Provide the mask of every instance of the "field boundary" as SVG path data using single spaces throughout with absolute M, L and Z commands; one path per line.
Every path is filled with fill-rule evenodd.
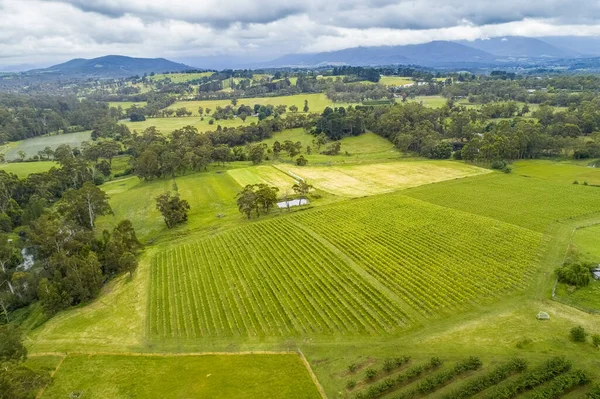
M 61 359 L 55 368 L 50 374 L 50 377 L 53 378 L 58 371 L 59 369 L 62 365 L 67 355 L 63 354 L 57 354 L 55 355 L 50 355 L 52 356 L 56 356 L 61 357 Z M 42 387 L 36 396 L 36 399 L 40 399 L 43 395 L 47 386 L 47 385 L 43 387 Z M 36 357 L 36 355 L 30 355 L 30 357 Z M 37 355 L 40 356 L 47 356 L 45 355 Z
M 305 366 L 310 375 L 312 380 L 320 394 L 323 399 L 327 399 L 327 396 L 324 390 L 318 380 L 318 379 L 314 373 L 308 361 L 302 351 L 298 348 L 298 354 Z

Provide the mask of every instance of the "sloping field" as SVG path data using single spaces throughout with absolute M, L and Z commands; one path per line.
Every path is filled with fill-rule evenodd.
M 535 269 L 534 263 L 542 235 L 526 229 L 470 214 L 454 211 L 399 195 L 391 195 L 343 203 L 335 206 L 297 214 L 293 217 L 332 243 L 419 313 L 426 315 L 436 314 L 451 308 L 459 307 L 469 302 L 496 297 L 501 294 L 525 286 Z
M 127 219 L 132 221 L 138 236 L 144 241 L 155 236 L 166 229 L 165 223 L 156 207 L 155 197 L 167 191 L 175 192 L 175 184 L 180 196 L 190 203 L 189 221 L 186 225 L 189 229 L 218 222 L 222 223 L 231 218 L 239 219 L 239 214 L 235 202 L 235 196 L 241 187 L 226 173 L 202 173 L 177 177 L 173 180 L 159 180 L 144 182 L 135 177 L 113 181 L 103 185 L 102 189 L 109 194 L 110 202 L 114 215 L 104 216 L 98 219 L 98 229 L 110 228 L 116 225 L 120 220 Z
M 321 397 L 308 372 L 298 355 L 288 354 L 169 356 L 86 355 L 68 355 L 56 374 L 53 382 L 44 392 L 42 399 L 60 399 L 72 397 L 72 393 L 79 393 L 81 398 L 106 399 L 155 399 L 205 398 L 220 399 L 238 398 L 257 399 L 269 398 L 278 399 L 317 399 Z
M 246 168 L 232 169 L 227 172 L 241 187 L 245 187 L 246 185 L 250 185 L 263 183 L 272 186 L 278 187 L 281 194 L 287 190 L 290 191 L 295 182 L 293 178 L 272 166 L 261 165 Z
M 406 191 L 406 195 L 436 204 L 493 218 L 537 231 L 542 232 L 553 222 L 570 219 L 600 212 L 600 188 L 588 186 L 558 183 L 534 178 L 510 175 L 495 174 L 475 177 L 468 179 L 444 182 L 438 184 L 420 187 Z
M 288 165 L 278 165 L 280 169 L 286 172 L 290 172 L 303 178 L 319 189 L 338 195 L 349 197 L 357 197 L 385 193 L 398 190 L 446 180 L 462 178 L 490 172 L 488 170 L 457 162 L 443 161 L 415 161 L 413 162 L 393 162 L 377 164 L 321 166 L 311 166 L 299 167 Z
M 263 336 L 317 334 L 379 334 L 405 327 L 416 314 L 428 316 L 463 307 L 469 303 L 487 300 L 524 286 L 532 274 L 541 234 L 491 219 L 451 210 L 399 195 L 393 195 L 348 202 L 250 225 L 193 243 L 159 252 L 151 267 L 151 287 L 147 330 L 151 338 L 196 338 L 208 336 Z
M 401 309 L 364 280 L 323 244 L 311 237 L 291 223 L 276 220 L 255 224 L 191 244 L 177 247 L 158 254 L 152 266 L 148 323 L 149 335 L 154 338 L 197 338 L 207 336 L 245 336 L 319 334 L 365 334 L 391 331 L 407 323 L 407 318 Z

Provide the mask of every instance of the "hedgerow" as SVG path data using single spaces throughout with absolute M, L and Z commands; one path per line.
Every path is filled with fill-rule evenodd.
M 515 358 L 507 363 L 502 364 L 498 366 L 493 370 L 486 374 L 475 378 L 451 392 L 442 396 L 442 399 L 461 399 L 468 398 L 488 388 L 498 384 L 515 373 L 523 372 L 527 366 L 527 362 L 521 358 Z

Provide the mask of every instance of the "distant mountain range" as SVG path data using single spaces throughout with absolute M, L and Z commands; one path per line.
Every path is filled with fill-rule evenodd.
M 473 41 L 435 41 L 422 44 L 398 46 L 359 47 L 329 52 L 292 54 L 282 56 L 271 61 L 258 61 L 256 54 L 251 58 L 236 57 L 234 53 L 230 56 L 196 57 L 181 59 L 184 63 L 173 62 L 163 58 L 149 59 L 111 55 L 92 59 L 75 59 L 68 62 L 43 69 L 35 69 L 20 74 L 24 77 L 55 78 L 118 78 L 152 73 L 173 72 L 195 69 L 259 68 L 312 67 L 330 65 L 374 66 L 389 65 L 415 65 L 437 68 L 484 68 L 524 64 L 535 65 L 552 63 L 559 60 L 567 60 L 568 63 L 580 65 L 585 69 L 600 68 L 600 60 L 592 57 L 600 57 L 600 37 L 575 37 L 571 36 L 559 37 L 532 38 L 517 36 L 507 36 Z
M 293 54 L 284 56 L 261 65 L 265 67 L 302 67 L 324 65 L 379 65 L 410 64 L 433 67 L 448 67 L 464 65 L 499 65 L 515 62 L 556 59 L 570 59 L 596 56 L 600 51 L 600 38 L 593 38 L 555 37 L 548 40 L 515 36 L 505 36 L 496 38 L 471 41 L 436 41 L 422 44 L 398 46 L 359 47 L 329 52 L 305 54 Z M 581 45 L 579 39 L 587 40 L 588 45 Z
M 189 70 L 194 68 L 184 64 L 178 63 L 162 58 L 149 59 L 147 58 L 136 58 L 114 55 L 110 55 L 92 59 L 74 59 L 70 61 L 43 69 L 28 70 L 27 74 L 32 75 L 47 75 L 71 77 L 102 78 L 114 78 L 127 77 L 152 73 L 175 72 Z

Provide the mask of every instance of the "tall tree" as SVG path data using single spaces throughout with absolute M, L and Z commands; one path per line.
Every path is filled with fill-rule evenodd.
M 81 189 L 67 191 L 60 202 L 59 207 L 59 211 L 69 219 L 73 220 L 80 225 L 90 229 L 94 229 L 94 222 L 97 216 L 111 214 L 112 210 L 109 204 L 107 194 L 90 182 L 85 182 Z
M 156 197 L 156 207 L 161 213 L 166 224 L 169 229 L 180 223 L 187 221 L 188 215 L 190 208 L 189 203 L 185 200 L 180 199 L 179 195 L 171 196 L 171 192 L 167 192 Z

